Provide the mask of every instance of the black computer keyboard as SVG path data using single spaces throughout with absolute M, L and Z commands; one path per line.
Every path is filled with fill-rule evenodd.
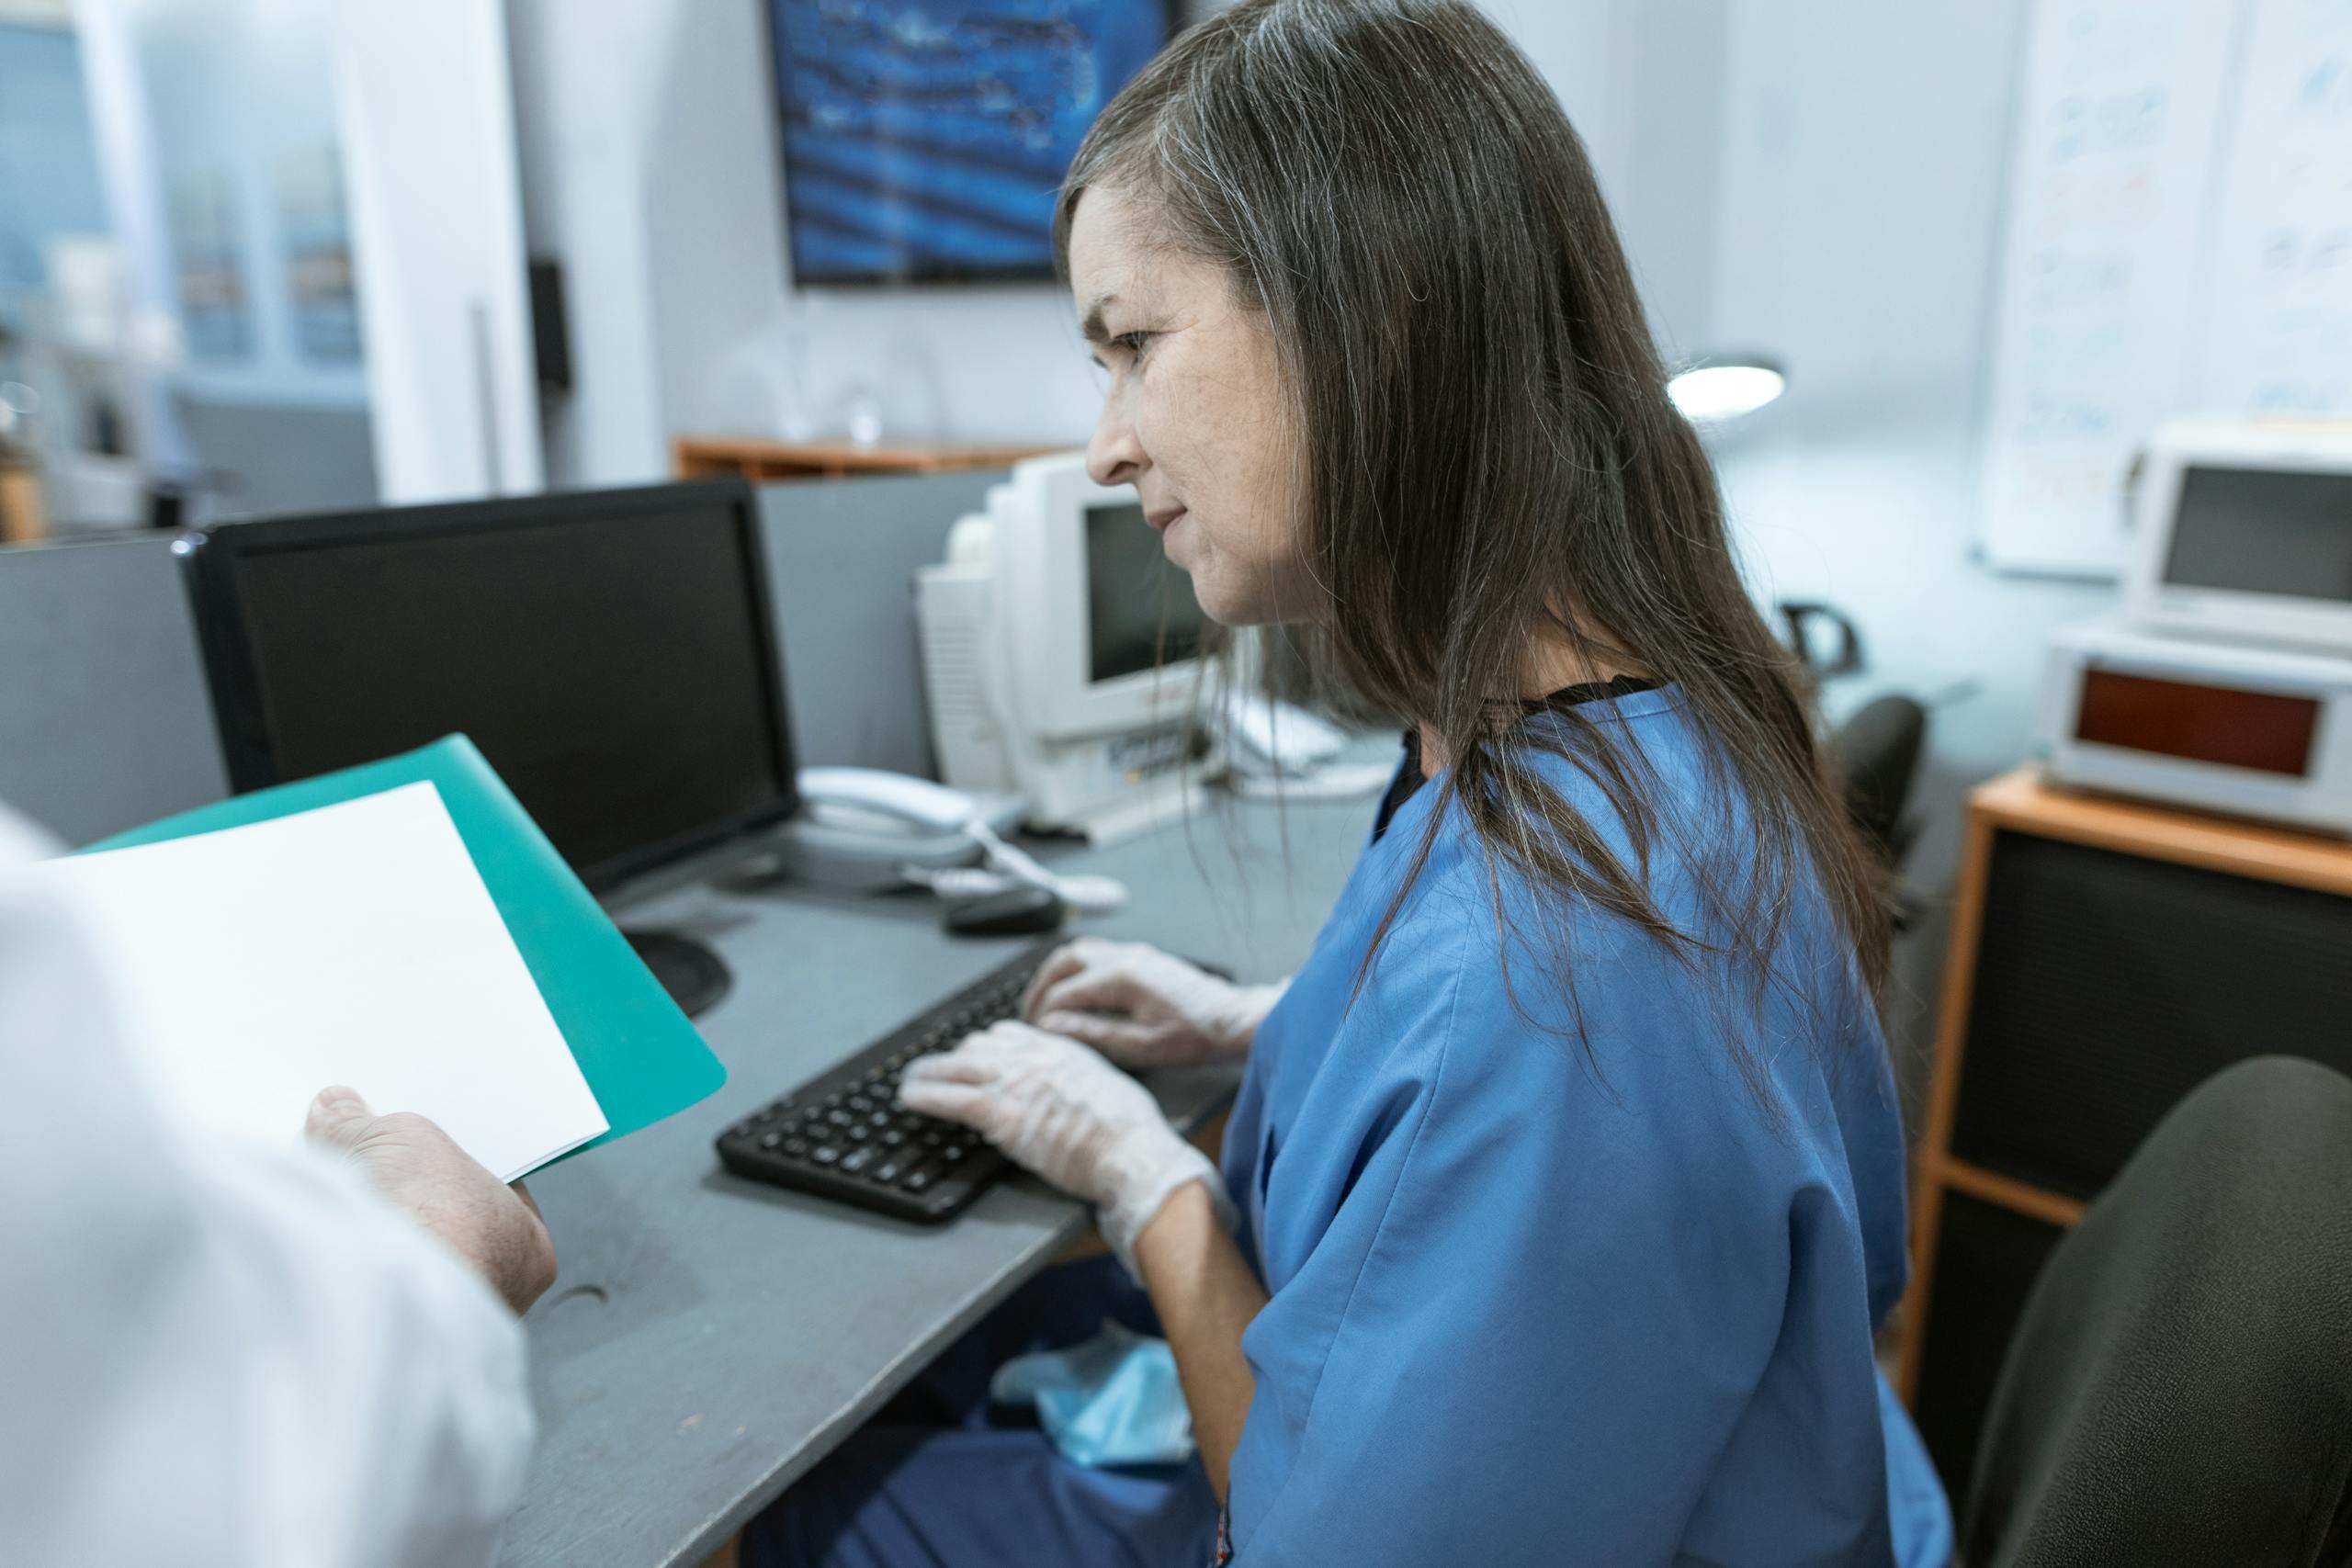
M 974 1031 L 1016 1014 L 1027 983 L 1061 938 L 1033 946 L 962 991 L 912 1019 L 834 1067 L 729 1127 L 715 1144 L 723 1165 L 733 1173 L 915 1221 L 944 1222 L 969 1204 L 1007 1168 L 1003 1157 L 969 1128 L 905 1111 L 898 1102 L 899 1075 L 915 1056 L 950 1048 Z

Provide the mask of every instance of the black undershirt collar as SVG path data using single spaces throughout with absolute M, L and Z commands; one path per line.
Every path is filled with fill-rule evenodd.
M 1606 682 L 1576 683 L 1557 690 L 1543 697 L 1522 701 L 1521 706 L 1528 714 L 1566 708 L 1591 702 L 1612 700 L 1657 689 L 1662 682 L 1652 679 L 1622 675 Z M 1417 728 L 1404 731 L 1405 761 L 1379 808 L 1373 837 L 1375 842 L 1383 836 L 1397 810 L 1426 783 L 1420 765 L 1419 733 Z

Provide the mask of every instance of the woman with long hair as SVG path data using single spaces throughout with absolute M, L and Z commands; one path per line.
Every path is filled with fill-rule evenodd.
M 1742 588 L 1708 458 L 1679 413 L 1584 149 L 1544 82 L 1499 31 L 1464 0 L 1246 0 L 1182 36 L 1108 107 L 1081 147 L 1059 198 L 1057 245 L 1108 388 L 1089 464 L 1100 481 L 1130 485 L 1210 617 L 1228 627 L 1283 626 L 1338 700 L 1407 721 L 1406 755 L 1355 870 L 1306 963 L 1284 987 L 1233 988 L 1147 948 L 1081 940 L 1040 972 L 1023 1014 L 908 1071 L 907 1104 L 976 1125 L 1017 1160 L 1088 1200 L 1172 1348 L 1200 1450 L 1197 1470 L 1096 1473 L 1057 1460 L 1034 1430 L 895 1424 L 864 1433 L 746 1534 L 748 1562 L 1941 1563 L 1949 1513 L 1916 1435 L 1873 1369 L 1871 1340 L 1905 1278 L 1903 1134 L 1873 997 L 1888 968 L 1881 877 L 1825 772 L 1799 673 Z M 1220 1172 L 1170 1130 L 1125 1066 L 1246 1055 Z M 1069 1288 L 1036 1310 L 1091 1326 L 1102 1314 Z

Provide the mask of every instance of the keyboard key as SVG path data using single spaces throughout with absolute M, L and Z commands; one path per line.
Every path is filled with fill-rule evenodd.
M 938 1151 L 938 1158 L 951 1165 L 960 1163 L 967 1157 L 968 1151 L 967 1147 L 959 1145 L 951 1144 Z
M 758 1140 L 759 1147 L 772 1151 L 780 1147 L 785 1141 L 785 1135 L 781 1131 L 771 1130 L 763 1134 Z
M 843 1152 L 832 1144 L 822 1144 L 812 1148 L 808 1156 L 812 1162 L 820 1166 L 831 1167 L 839 1163 Z
M 850 1097 L 843 1107 L 845 1111 L 856 1115 L 863 1115 L 875 1110 L 874 1102 L 862 1094 L 857 1094 Z
M 903 1190 L 914 1194 L 923 1194 L 933 1185 L 934 1178 L 929 1169 L 918 1169 L 903 1177 L 899 1184 Z
M 874 1181 L 887 1185 L 895 1184 L 905 1172 L 903 1168 L 899 1162 L 886 1158 L 883 1162 L 873 1167 L 870 1175 Z
M 867 1114 L 867 1124 L 877 1129 L 889 1125 L 893 1118 L 893 1113 L 888 1111 L 877 1108 Z
M 807 1140 L 796 1137 L 787 1139 L 783 1145 L 782 1153 L 789 1158 L 804 1158 L 809 1152 L 811 1146 Z
M 895 1126 L 882 1132 L 876 1141 L 885 1147 L 896 1148 L 907 1143 L 907 1132 Z
M 870 1148 L 857 1148 L 840 1161 L 839 1168 L 843 1173 L 854 1175 L 864 1171 L 876 1158 L 876 1151 Z

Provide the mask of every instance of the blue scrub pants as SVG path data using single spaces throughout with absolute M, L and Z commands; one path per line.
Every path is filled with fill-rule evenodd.
M 747 1527 L 740 1543 L 742 1568 L 1203 1568 L 1214 1560 L 1218 1508 L 1197 1459 L 1182 1465 L 1094 1471 L 1062 1460 L 1035 1424 L 1033 1413 L 991 1406 L 986 1393 L 994 1370 L 1014 1355 L 1073 1346 L 1092 1337 L 1106 1316 L 1141 1333 L 1159 1332 L 1147 1298 L 1113 1259 L 1100 1257 L 1049 1270 L 1025 1285 L 944 1354 L 871 1421 Z

